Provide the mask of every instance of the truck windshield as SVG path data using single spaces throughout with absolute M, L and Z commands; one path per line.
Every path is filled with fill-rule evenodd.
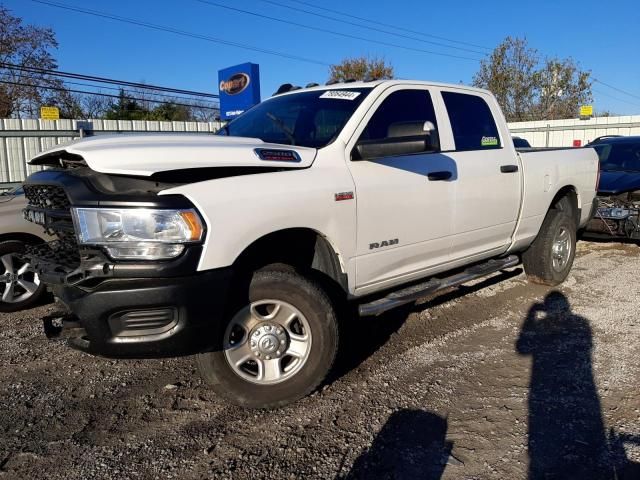
M 315 90 L 279 96 L 260 103 L 229 123 L 219 131 L 219 135 L 259 138 L 265 142 L 318 148 L 322 148 L 333 141 L 372 88 L 345 88 L 343 89 Z

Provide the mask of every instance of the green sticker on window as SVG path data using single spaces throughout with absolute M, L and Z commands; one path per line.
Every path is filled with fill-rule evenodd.
M 492 146 L 497 146 L 498 144 L 498 139 L 495 137 L 483 136 L 481 140 L 481 146 L 485 147 Z

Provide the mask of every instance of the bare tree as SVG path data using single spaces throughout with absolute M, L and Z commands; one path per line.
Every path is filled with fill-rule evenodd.
M 385 59 L 379 58 L 358 57 L 354 58 L 346 58 L 339 64 L 331 65 L 329 72 L 330 81 L 360 80 L 361 81 L 379 79 L 390 79 L 394 77 L 394 70 L 392 65 L 386 63 Z
M 50 51 L 58 47 L 54 32 L 50 29 L 24 24 L 21 18 L 13 16 L 8 9 L 0 4 L 0 63 L 48 70 L 57 68 L 57 63 Z M 37 118 L 40 106 L 55 103 L 64 86 L 60 80 L 46 73 L 36 73 L 9 67 L 1 67 L 0 72 L 0 118 L 27 116 Z

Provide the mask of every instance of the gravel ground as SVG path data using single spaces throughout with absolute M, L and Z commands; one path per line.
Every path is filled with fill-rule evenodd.
M 401 479 L 640 478 L 640 323 L 637 313 L 640 302 L 640 247 L 633 245 L 581 242 L 572 275 L 558 290 L 528 284 L 519 269 L 484 280 L 438 298 L 373 319 L 356 320 L 334 377 L 321 391 L 289 407 L 274 411 L 246 411 L 223 403 L 198 380 L 191 359 L 120 361 L 95 358 L 68 348 L 63 343 L 46 341 L 40 319 L 55 308 L 50 305 L 15 314 L 0 314 L 0 479 L 221 478 L 378 478 Z

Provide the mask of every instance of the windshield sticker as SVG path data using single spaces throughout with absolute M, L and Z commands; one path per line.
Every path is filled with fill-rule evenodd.
M 481 140 L 481 146 L 485 147 L 490 146 L 497 146 L 498 144 L 498 139 L 495 137 L 483 136 Z
M 323 93 L 319 98 L 339 99 L 346 100 L 353 100 L 359 96 L 362 92 L 352 91 L 330 90 Z

